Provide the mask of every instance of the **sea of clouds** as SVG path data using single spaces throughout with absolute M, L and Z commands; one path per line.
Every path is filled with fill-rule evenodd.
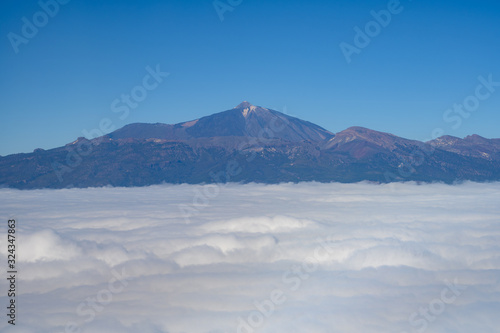
M 166 185 L 136 188 L 103 188 L 23 191 L 0 189 L 0 210 L 5 226 L 0 229 L 0 266 L 6 271 L 7 249 L 6 234 L 8 217 L 17 219 L 18 285 L 16 327 L 9 325 L 5 313 L 1 315 L 0 332 L 41 333 L 85 332 L 198 333 L 243 333 L 422 332 L 500 332 L 500 183 L 483 184 L 469 183 L 458 185 L 401 183 L 384 185 L 299 183 L 274 185 Z M 8 283 L 4 277 L 1 283 L 0 305 L 6 313 Z

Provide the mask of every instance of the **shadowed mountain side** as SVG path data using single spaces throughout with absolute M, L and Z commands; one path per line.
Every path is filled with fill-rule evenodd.
M 494 161 L 500 161 L 500 139 L 487 139 L 478 135 L 472 135 L 466 137 L 463 139 L 451 136 L 444 136 L 428 142 L 430 144 L 435 147 L 464 156 L 476 157 Z

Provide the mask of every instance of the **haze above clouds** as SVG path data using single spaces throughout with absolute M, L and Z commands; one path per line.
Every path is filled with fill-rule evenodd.
M 275 185 L 167 185 L 137 188 L 105 188 L 21 191 L 0 189 L 0 207 L 5 219 L 10 216 L 17 219 L 17 242 L 19 258 L 19 305 L 16 332 L 71 332 L 65 325 L 75 323 L 75 332 L 167 332 L 171 333 L 274 332 L 302 332 L 315 333 L 350 332 L 500 332 L 500 183 L 455 185 L 402 183 L 385 185 L 300 183 Z M 0 258 L 6 263 L 6 239 L 0 239 Z M 0 332 L 12 332 L 5 319 L 0 322 Z M 0 304 L 6 304 L 7 297 L 2 293 Z M 6 283 L 3 278 L 1 288 L 5 291 Z

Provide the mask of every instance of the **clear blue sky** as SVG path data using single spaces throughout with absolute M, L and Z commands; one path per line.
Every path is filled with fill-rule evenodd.
M 44 16 L 37 1 L 2 0 L 0 7 L 0 90 L 0 155 L 31 151 L 38 147 L 46 149 L 64 145 L 83 135 L 81 130 L 98 128 L 102 118 L 108 118 L 116 128 L 132 122 L 152 122 L 177 123 L 229 109 L 244 100 L 281 111 L 285 106 L 289 114 L 315 123 L 333 132 L 358 125 L 418 140 L 429 139 L 434 128 L 441 128 L 448 134 L 462 137 L 474 133 L 487 137 L 500 137 L 500 87 L 481 101 L 477 109 L 467 119 L 454 112 L 448 115 L 462 118 L 461 125 L 443 120 L 444 111 L 475 93 L 479 75 L 500 82 L 500 5 L 498 1 L 401 0 L 398 14 L 392 14 L 391 23 L 376 32 L 368 45 L 352 56 L 349 65 L 339 45 L 343 42 L 354 45 L 355 25 L 365 30 L 365 25 L 374 19 L 369 12 L 387 10 L 389 1 L 317 0 L 220 0 L 237 6 L 224 13 L 222 22 L 211 0 L 150 0 L 94 1 L 72 0 L 61 6 L 54 17 Z M 119 119 L 120 113 L 112 112 L 111 103 L 142 83 L 148 65 L 154 69 L 158 63 L 161 70 L 170 73 L 125 119 Z M 11 41 L 14 34 L 23 38 L 23 17 L 40 25 L 37 34 L 17 44 L 17 54 Z

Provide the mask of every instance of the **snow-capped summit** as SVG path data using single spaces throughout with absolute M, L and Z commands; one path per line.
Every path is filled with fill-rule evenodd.
M 253 107 L 256 107 L 247 101 L 243 101 L 243 102 L 239 104 L 235 107 L 232 109 L 241 109 Z

